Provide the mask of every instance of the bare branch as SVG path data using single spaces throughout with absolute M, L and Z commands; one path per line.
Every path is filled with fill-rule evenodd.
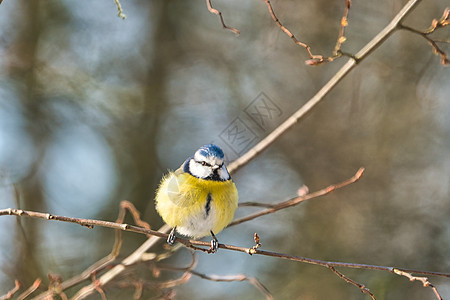
M 257 288 L 260 292 L 264 294 L 267 300 L 271 300 L 274 299 L 271 293 L 270 292 L 257 278 L 253 277 L 247 277 L 246 275 L 242 274 L 232 275 L 226 276 L 212 275 L 208 275 L 192 270 L 191 269 L 190 273 L 201 278 L 212 281 L 221 282 L 245 281 L 247 281 Z
M 17 280 L 15 280 L 15 287 L 9 291 L 4 295 L 0 296 L 0 300 L 6 300 L 11 299 L 14 295 L 20 288 L 20 282 Z
M 437 288 L 429 282 L 427 277 L 417 277 L 412 275 L 411 272 L 405 272 L 405 271 L 394 268 L 393 271 L 395 274 L 407 277 L 411 281 L 421 281 L 424 287 L 431 287 L 437 299 L 442 300 L 444 300 L 443 299 L 437 290 Z
M 347 282 L 358 287 L 362 292 L 367 294 L 374 300 L 376 300 L 372 292 L 370 292 L 370 290 L 363 285 L 351 279 L 335 269 L 333 266 L 329 266 L 329 269 L 339 276 L 341 278 Z
M 41 283 L 41 279 L 37 278 L 34 282 L 30 287 L 17 297 L 17 300 L 22 300 L 24 299 L 33 293 L 39 287 Z
M 179 285 L 186 283 L 191 277 L 192 273 L 192 271 L 197 265 L 197 258 L 194 252 L 191 252 L 192 256 L 192 260 L 190 264 L 188 266 L 184 267 L 176 267 L 162 266 L 158 266 L 158 275 L 161 269 L 162 270 L 180 271 L 184 271 L 184 273 L 178 278 L 173 280 L 163 281 L 165 282 L 152 283 L 152 285 L 156 286 L 159 288 L 172 288 Z
M 126 15 L 124 14 L 119 0 L 114 0 L 117 7 L 118 15 L 118 16 L 124 20 L 125 18 L 126 20 Z
M 172 288 L 183 284 L 187 282 L 191 277 L 191 272 L 189 271 L 187 271 L 180 276 L 180 277 L 173 280 L 169 280 L 164 282 L 157 283 L 158 287 L 161 288 Z
M 138 249 L 116 266 L 101 276 L 97 281 L 102 285 L 108 282 L 123 271 L 126 266 L 133 264 L 139 261 L 144 253 L 151 247 L 161 238 L 167 238 L 170 227 L 165 225 L 158 231 L 138 227 L 125 224 L 117 224 L 112 222 L 84 219 L 80 219 L 83 223 L 94 224 L 105 227 L 124 230 L 138 233 L 155 235 L 142 244 Z M 392 267 L 351 263 L 335 262 L 319 260 L 297 256 L 257 249 L 249 250 L 249 248 L 223 244 L 219 244 L 218 248 L 246 253 L 252 252 L 254 254 L 279 258 L 294 261 L 301 262 L 323 266 L 329 268 L 329 266 L 340 267 L 377 270 L 393 272 L 394 268 Z M 43 213 L 12 209 L 0 210 L 0 215 L 9 215 L 24 216 L 42 218 L 41 215 L 49 215 Z M 186 239 L 177 237 L 176 241 L 188 247 L 194 246 L 209 247 L 211 243 Z M 427 275 L 450 277 L 450 273 L 445 273 L 397 268 L 395 269 L 406 272 Z M 79 292 L 77 299 L 82 299 L 93 291 L 93 285 L 85 290 Z M 61 217 L 51 219 L 67 222 L 76 223 L 75 218 Z M 39 297 L 35 299 L 44 299 Z
M 104 274 L 97 280 L 97 284 L 101 284 L 99 285 L 102 286 L 109 282 L 126 269 L 126 267 L 137 262 L 141 260 L 142 255 L 149 249 L 155 245 L 160 239 L 160 237 L 165 237 L 166 239 L 168 235 L 165 233 L 169 232 L 170 228 L 168 225 L 164 225 L 157 231 L 142 228 L 142 233 L 148 234 L 157 233 L 157 235 L 153 236 L 148 239 L 137 249 L 130 255 L 126 258 L 119 264 Z M 74 300 L 79 299 L 84 299 L 95 291 L 95 284 L 91 283 L 90 285 L 86 286 L 79 291 L 77 293 L 73 298 Z
M 233 27 L 227 26 L 224 22 L 222 15 L 222 13 L 218 10 L 212 7 L 211 0 L 206 0 L 206 4 L 209 11 L 210 12 L 219 16 L 223 27 L 224 28 L 233 32 L 237 35 L 241 34 L 239 33 L 241 32 L 237 29 Z
M 360 168 L 352 177 L 345 181 L 334 185 L 329 186 L 316 192 L 310 193 L 303 196 L 298 197 L 290 199 L 289 200 L 272 205 L 267 209 L 236 220 L 232 222 L 229 226 L 232 226 L 246 222 L 261 216 L 273 213 L 279 210 L 294 206 L 300 203 L 310 199 L 320 197 L 353 183 L 359 180 L 364 172 L 364 168 Z M 242 203 L 241 206 L 261 206 L 266 207 L 266 204 L 258 205 L 260 204 L 253 202 L 248 203 Z
M 345 5 L 344 13 L 340 23 L 340 28 L 338 36 L 334 50 L 332 56 L 326 57 L 320 55 L 316 55 L 311 52 L 310 46 L 305 43 L 298 40 L 280 21 L 276 16 L 272 6 L 269 0 L 263 0 L 266 4 L 268 8 L 270 14 L 272 18 L 278 27 L 287 35 L 288 35 L 295 44 L 304 48 L 308 53 L 310 59 L 305 62 L 308 65 L 318 65 L 324 63 L 333 61 L 343 55 L 347 56 L 352 57 L 352 55 L 342 52 L 341 49 L 342 44 L 346 41 L 345 35 L 345 28 L 348 24 L 348 15 L 351 5 L 351 0 L 346 0 Z
M 92 265 L 82 273 L 72 278 L 61 283 L 62 290 L 66 289 L 90 278 L 94 274 L 102 270 L 112 262 L 118 256 L 122 240 L 121 236 L 122 226 L 127 224 L 120 224 L 124 219 L 126 210 L 130 211 L 136 223 L 144 227 L 145 230 L 151 231 L 148 224 L 140 219 L 139 212 L 135 209 L 134 205 L 127 201 L 122 201 L 120 205 L 119 215 L 116 223 L 108 222 L 104 223 L 108 225 L 114 224 L 112 228 L 116 229 L 116 234 L 114 246 L 110 254 Z M 146 251 L 154 245 L 159 239 L 152 236 L 132 254 L 128 257 L 119 265 L 102 275 L 102 277 L 90 285 L 85 287 L 80 297 L 83 297 L 89 295 L 97 290 L 97 285 L 100 284 L 100 286 L 111 280 L 125 269 L 124 264 L 130 265 L 138 261 L 146 255 Z M 83 219 L 69 218 L 65 221 L 79 224 L 91 228 L 95 225 L 102 226 L 103 222 L 102 221 L 90 220 L 90 223 L 83 223 Z M 55 294 L 55 291 L 51 290 L 39 295 L 36 299 L 46 299 L 50 296 Z M 163 237 L 165 232 L 167 232 L 171 229 L 166 225 L 159 230 Z M 47 218 L 48 214 L 39 214 L 37 215 L 30 212 L 30 216 L 34 216 L 40 218 Z M 60 222 L 66 217 L 61 217 Z M 0 215 L 2 215 L 4 211 L 0 211 Z M 19 209 L 17 213 L 21 213 Z M 59 217 L 55 219 L 56 221 Z
M 346 2 L 343 16 L 340 23 L 340 28 L 336 44 L 334 49 L 333 56 L 337 57 L 343 52 L 341 52 L 341 48 L 342 44 L 346 41 L 345 33 L 345 29 L 348 25 L 348 17 L 349 11 L 351 7 L 351 0 L 346 0 Z
M 193 270 L 195 267 L 197 262 L 196 257 L 194 252 L 193 254 L 193 259 L 192 263 L 188 266 L 183 268 L 177 267 L 160 266 L 159 269 L 162 270 L 179 271 L 183 271 L 191 273 L 191 274 L 207 280 L 219 282 L 245 281 L 247 281 L 253 285 L 261 292 L 266 296 L 266 299 L 274 299 L 270 292 L 257 278 L 251 277 L 247 277 L 246 275 L 242 274 L 224 276 L 214 275 L 207 275 Z M 255 233 L 255 241 L 257 235 Z
M 440 55 L 441 59 L 441 65 L 449 65 L 450 61 L 448 58 L 446 53 L 441 49 L 437 43 L 441 42 L 442 43 L 450 43 L 446 39 L 445 41 L 432 39 L 429 35 L 433 33 L 438 29 L 450 25 L 450 8 L 446 8 L 442 16 L 439 20 L 434 19 L 430 27 L 424 31 L 421 31 L 405 25 L 400 24 L 399 27 L 402 29 L 412 32 L 421 36 L 430 44 L 433 50 L 434 54 Z
M 311 111 L 314 106 L 321 102 L 328 93 L 361 61 L 364 59 L 378 47 L 394 32 L 398 29 L 400 23 L 416 6 L 421 0 L 409 0 L 405 5 L 387 26 L 380 32 L 353 57 L 349 59 L 345 65 L 308 101 L 296 112 L 261 141 L 247 152 L 229 165 L 228 170 L 232 173 L 245 165 L 268 147 L 289 129 L 299 122 L 299 120 L 306 116 L 307 113 Z
M 268 8 L 270 14 L 272 18 L 276 24 L 284 33 L 290 37 L 295 44 L 301 47 L 305 48 L 306 52 L 307 51 L 311 61 L 315 62 L 309 64 L 315 64 L 315 65 L 328 61 L 332 61 L 327 58 L 325 58 L 321 55 L 316 55 L 311 52 L 310 46 L 309 46 L 305 43 L 300 41 L 281 23 L 277 17 L 269 0 L 263 0 L 266 4 Z
M 125 218 L 126 210 L 128 210 L 131 214 L 136 225 L 137 225 L 144 228 L 149 229 L 151 228 L 148 222 L 143 221 L 140 217 L 140 213 L 132 203 L 126 200 L 120 202 L 120 208 L 119 215 L 116 221 L 118 223 L 123 223 Z
M 435 19 L 433 20 L 431 25 L 428 29 L 423 32 L 426 34 L 430 34 L 434 32 L 438 29 L 450 25 L 450 8 L 446 8 L 443 13 L 442 17 L 439 20 Z

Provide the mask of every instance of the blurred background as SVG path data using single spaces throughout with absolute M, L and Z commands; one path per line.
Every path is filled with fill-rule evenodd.
M 264 1 L 216 1 L 212 4 L 222 11 L 226 23 L 241 30 L 240 37 L 222 28 L 218 17 L 207 11 L 204 1 L 122 1 L 127 20 L 118 19 L 114 1 L 19 1 L 4 0 L 0 7 L 0 208 L 19 208 L 75 217 L 115 220 L 121 200 L 130 200 L 154 229 L 163 224 L 155 211 L 153 199 L 161 175 L 176 168 L 201 145 L 213 142 L 222 147 L 230 162 L 257 143 L 315 94 L 347 60 L 343 59 L 317 67 L 305 66 L 306 52 L 295 44 L 272 22 Z M 450 272 L 450 118 L 450 74 L 422 37 L 406 32 L 397 32 L 349 75 L 308 116 L 253 161 L 233 175 L 242 201 L 279 202 L 295 196 L 302 184 L 314 191 L 351 177 L 360 166 L 367 169 L 361 181 L 328 195 L 223 231 L 217 236 L 222 243 L 249 247 L 253 245 L 253 233 L 259 233 L 263 249 L 318 259 Z M 42 292 L 46 289 L 48 273 L 59 274 L 66 280 L 109 253 L 114 241 L 114 231 L 102 228 L 90 230 L 77 225 L 5 216 L 0 218 L 0 296 L 12 288 L 16 278 L 27 288 L 36 278 L 43 278 Z M 214 255 L 198 253 L 197 272 L 220 275 L 244 274 L 258 278 L 278 299 L 369 299 L 325 268 L 222 250 Z M 300 40 L 309 44 L 315 54 L 332 54 L 345 1 L 276 1 L 271 2 L 281 22 Z M 343 50 L 354 54 L 385 26 L 406 1 L 353 1 Z M 431 290 L 405 278 L 378 271 L 338 269 L 351 278 L 366 285 L 378 299 L 435 299 Z M 247 282 L 217 283 L 195 277 L 175 290 L 177 299 L 259 299 L 263 296 Z M 447 0 L 423 1 L 405 23 L 422 30 L 443 13 Z M 127 232 L 120 257 L 126 257 L 146 238 Z M 105 288 L 108 299 L 130 299 L 133 291 L 112 285 Z M 192 258 L 186 249 L 163 263 L 174 266 L 187 266 Z M 140 277 L 152 281 L 178 278 L 181 272 L 163 272 L 162 278 L 154 279 L 149 265 L 141 270 Z M 450 279 L 429 278 L 445 298 L 450 297 Z M 254 212 L 255 208 L 239 208 L 236 218 Z M 448 40 L 449 31 L 447 27 L 434 35 Z M 245 137 L 236 141 L 238 130 L 245 130 Z M 159 296 L 158 291 L 149 291 L 144 298 Z M 67 292 L 71 296 L 80 286 Z

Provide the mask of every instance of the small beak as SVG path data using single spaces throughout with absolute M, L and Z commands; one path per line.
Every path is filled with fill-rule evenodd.
M 215 165 L 211 167 L 213 168 L 211 169 L 215 170 L 219 168 L 221 166 L 217 165 Z

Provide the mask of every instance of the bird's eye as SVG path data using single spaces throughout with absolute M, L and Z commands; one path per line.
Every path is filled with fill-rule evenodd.
M 209 164 L 203 161 L 201 163 L 202 166 L 208 166 Z

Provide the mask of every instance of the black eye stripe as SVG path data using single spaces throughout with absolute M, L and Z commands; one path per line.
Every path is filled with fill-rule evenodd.
M 195 160 L 194 158 L 195 163 L 197 163 L 203 166 L 205 166 L 212 167 L 213 165 L 208 163 L 205 161 Z M 220 168 L 224 166 L 224 162 L 220 163 L 222 164 L 217 165 L 218 167 L 219 168 Z

